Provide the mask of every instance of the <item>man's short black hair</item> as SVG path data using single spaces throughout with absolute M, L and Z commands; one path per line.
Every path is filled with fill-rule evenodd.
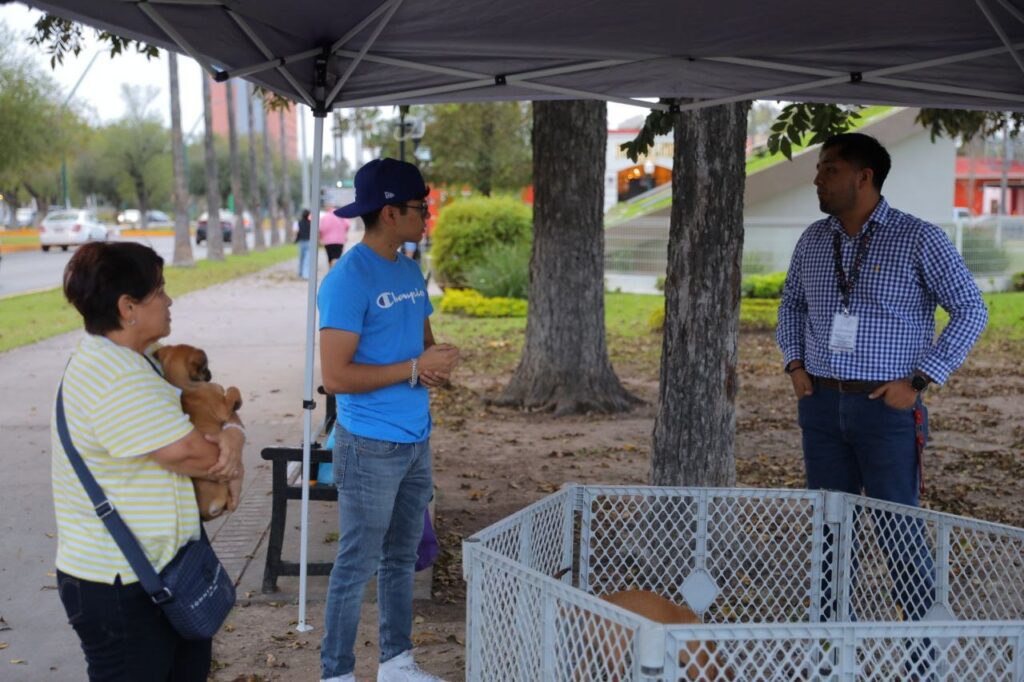
M 376 227 L 384 207 L 364 215 L 360 216 L 366 230 L 371 230 Z M 392 206 L 399 209 L 401 215 L 405 215 L 409 207 L 404 204 L 387 204 L 384 206 Z
M 860 133 L 841 133 L 830 137 L 823 143 L 822 149 L 836 148 L 839 157 L 861 169 L 870 168 L 873 172 L 873 186 L 880 192 L 891 167 L 891 161 L 889 153 L 874 137 Z

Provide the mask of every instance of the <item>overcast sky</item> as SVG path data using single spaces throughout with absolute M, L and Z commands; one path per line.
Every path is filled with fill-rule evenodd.
M 124 106 L 121 90 L 123 84 L 148 85 L 159 88 L 160 93 L 152 107 L 169 124 L 168 70 L 165 51 L 161 51 L 161 57 L 149 60 L 135 53 L 127 53 L 111 58 L 105 50 L 90 67 L 75 95 L 75 99 L 94 121 L 104 123 L 116 120 L 124 114 Z M 48 56 L 42 48 L 30 45 L 23 37 L 17 46 L 23 53 L 33 55 L 46 72 L 50 72 L 64 93 L 70 92 L 100 47 L 91 30 L 86 30 L 86 49 L 77 57 L 69 56 L 51 72 Z M 181 95 L 182 123 L 186 133 L 193 130 L 201 135 L 203 128 L 202 118 L 201 69 L 191 58 L 179 55 L 179 80 Z M 0 22 L 21 36 L 29 35 L 41 13 L 20 4 L 13 3 L 0 5 Z M 616 127 L 627 118 L 644 113 L 643 109 L 609 102 L 609 127 Z M 307 107 L 300 107 L 306 119 L 306 153 L 311 158 L 313 151 L 313 118 Z M 350 147 L 347 152 L 351 163 L 353 153 Z M 325 138 L 329 140 L 329 132 L 325 132 Z

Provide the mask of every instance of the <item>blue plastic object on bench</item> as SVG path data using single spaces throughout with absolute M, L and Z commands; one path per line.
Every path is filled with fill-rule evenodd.
M 333 474 L 333 463 L 321 463 L 318 467 L 316 478 L 318 484 L 325 485 L 334 485 Z M 334 430 L 332 429 L 323 446 L 326 450 L 333 450 L 334 444 Z

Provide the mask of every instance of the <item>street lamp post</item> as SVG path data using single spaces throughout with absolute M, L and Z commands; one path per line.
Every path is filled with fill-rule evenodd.
M 62 103 L 60 111 L 62 118 L 70 101 L 80 85 L 100 54 L 98 49 L 92 57 L 75 84 Z M 62 147 L 61 181 L 63 201 L 65 209 L 70 208 L 69 193 L 67 179 L 66 156 L 66 138 Z

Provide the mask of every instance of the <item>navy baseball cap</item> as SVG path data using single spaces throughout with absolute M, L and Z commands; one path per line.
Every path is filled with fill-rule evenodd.
M 428 195 L 429 191 L 418 168 L 413 164 L 388 158 L 374 160 L 361 167 L 357 172 L 354 179 L 356 197 L 354 202 L 336 209 L 333 214 L 346 218 L 359 217 L 376 211 L 387 205 L 400 205 L 411 199 L 423 199 Z

